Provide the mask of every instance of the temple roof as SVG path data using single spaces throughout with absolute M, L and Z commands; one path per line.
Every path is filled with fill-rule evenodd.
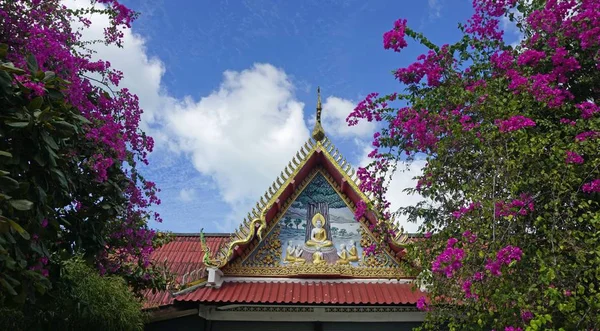
M 186 302 L 191 301 L 195 302 L 214 303 L 276 304 L 325 304 L 348 305 L 397 305 L 416 304 L 417 300 L 424 294 L 419 291 L 413 291 L 411 284 L 395 281 L 344 282 L 337 280 L 292 280 L 288 279 L 276 280 L 263 280 L 255 278 L 251 279 L 225 281 L 223 285 L 218 289 L 207 287 L 203 287 L 191 292 L 176 297 L 174 301 Z
M 208 304 L 234 303 L 335 304 L 395 304 L 414 304 L 423 293 L 411 291 L 410 277 L 403 276 L 398 265 L 404 254 L 403 243 L 409 239 L 406 235 L 385 241 L 376 254 L 368 256 L 362 249 L 380 241 L 371 228 L 379 222 L 390 222 L 378 218 L 377 213 L 369 212 L 358 221 L 353 217 L 358 202 L 372 204 L 373 199 L 361 192 L 355 171 L 326 135 L 321 123 L 321 102 L 319 90 L 315 128 L 312 137 L 301 147 L 234 233 L 230 234 L 180 234 L 171 242 L 157 249 L 151 257 L 155 262 L 164 263 L 176 276 L 176 285 L 169 291 L 146 293 L 145 309 L 156 308 L 188 302 Z
M 220 289 L 198 286 L 190 291 L 179 291 L 178 287 L 170 290 L 144 293 L 144 309 L 152 309 L 165 308 L 178 302 L 217 303 L 275 303 L 298 304 L 358 304 L 365 305 L 388 304 L 414 304 L 424 293 L 412 290 L 412 285 L 404 281 L 375 279 L 371 280 L 343 279 L 309 279 L 232 277 L 225 280 Z M 206 267 L 202 261 L 205 253 L 202 249 L 199 234 L 175 234 L 173 240 L 152 253 L 153 262 L 166 263 L 167 268 L 175 275 L 177 284 L 191 283 L 204 284 L 207 276 Z M 206 244 L 214 251 L 227 242 L 231 234 L 221 233 L 217 234 L 205 234 Z

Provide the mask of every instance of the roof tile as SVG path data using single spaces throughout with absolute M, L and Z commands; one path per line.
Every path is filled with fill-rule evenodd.
M 425 294 L 418 290 L 412 291 L 411 284 L 391 282 L 382 283 L 372 282 L 349 283 L 345 282 L 330 282 L 319 280 L 312 281 L 306 280 L 300 282 L 257 282 L 253 281 L 243 282 L 225 282 L 220 289 L 202 287 L 174 298 L 175 301 L 186 302 L 219 303 L 273 303 L 296 304 L 356 304 L 379 305 L 386 304 L 390 305 L 407 304 L 416 304 L 417 300 Z

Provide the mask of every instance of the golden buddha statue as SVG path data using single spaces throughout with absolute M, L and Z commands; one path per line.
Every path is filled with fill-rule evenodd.
M 317 212 L 312 219 L 312 223 L 314 227 L 311 232 L 311 238 L 304 244 L 308 247 L 315 247 L 319 248 L 332 246 L 334 244 L 329 240 L 327 240 L 327 233 L 323 226 L 325 223 L 325 219 L 323 215 Z
M 341 245 L 340 246 L 340 251 L 338 254 L 339 259 L 336 262 L 336 264 L 347 265 L 350 263 L 349 259 L 349 255 L 345 245 L 343 244 Z
M 359 261 L 359 258 L 358 258 L 356 245 L 354 241 L 351 241 L 350 244 L 350 249 L 348 255 L 348 261 L 351 262 L 355 262 Z
M 318 249 L 313 253 L 313 264 L 317 265 L 326 263 L 326 260 L 323 259 L 323 254 L 320 250 L 320 248 L 316 248 Z

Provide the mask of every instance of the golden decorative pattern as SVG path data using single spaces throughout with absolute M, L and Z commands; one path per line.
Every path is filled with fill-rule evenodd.
M 225 276 L 240 276 L 273 277 L 294 277 L 306 275 L 323 275 L 358 278 L 375 278 L 394 279 L 409 278 L 399 268 L 393 267 L 354 267 L 350 265 L 322 264 L 318 265 L 310 264 L 304 264 L 300 265 L 294 265 L 271 267 L 247 267 L 239 265 L 227 265 L 222 270 Z
M 272 231 L 259 246 L 257 250 L 250 256 L 250 258 L 243 263 L 244 266 L 255 267 L 260 267 L 267 266 L 274 267 L 280 265 L 281 255 L 281 242 L 279 238 L 280 228 L 279 224 L 274 226 Z
M 393 259 L 387 254 L 381 254 L 377 251 L 374 253 L 376 254 L 363 256 L 362 260 L 359 262 L 359 266 L 364 267 L 398 267 L 398 262 Z M 376 244 L 371 234 L 364 230 L 361 233 L 362 238 L 360 243 L 362 247 L 368 247 L 372 245 Z

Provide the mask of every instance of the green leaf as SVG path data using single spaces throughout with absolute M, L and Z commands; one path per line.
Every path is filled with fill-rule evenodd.
M 12 127 L 19 128 L 23 128 L 29 125 L 29 122 L 6 122 L 7 125 Z
M 37 60 L 34 55 L 31 54 L 27 56 L 27 64 L 28 68 L 32 74 L 36 74 L 39 69 L 38 63 Z
M 0 57 L 2 58 L 6 57 L 8 50 L 8 45 L 3 43 L 1 43 L 0 46 Z
M 30 102 L 27 107 L 28 109 L 32 111 L 40 108 L 43 103 L 43 98 L 39 96 L 30 101 Z
M 30 236 L 28 232 L 17 223 L 9 219 L 7 219 L 12 228 L 16 230 L 25 240 L 29 240 L 30 238 Z
M 0 71 L 0 88 L 3 92 L 7 94 L 11 92 L 10 91 L 12 84 L 12 77 L 5 71 Z
M 16 180 L 10 177 L 6 176 L 0 176 L 0 189 L 1 189 L 6 192 L 10 192 L 19 188 L 19 182 Z
M 8 152 L 0 150 L 0 156 L 4 156 L 7 157 L 12 158 L 12 154 Z
M 31 201 L 22 199 L 23 200 L 10 200 L 9 203 L 12 207 L 18 210 L 25 211 L 29 210 L 32 208 L 33 204 Z
M 68 189 L 68 184 L 64 175 L 62 171 L 59 170 L 54 168 L 54 169 L 50 170 L 57 176 L 61 186 L 62 187 L 65 189 Z
M 74 134 L 76 131 L 76 127 L 69 123 L 65 121 L 57 121 L 52 124 L 58 129 L 58 130 L 68 134 L 69 135 Z
M 4 278 L 0 278 L 0 284 L 2 284 L 5 289 L 12 295 L 17 295 L 17 293 L 14 289 Z
M 59 148 L 55 141 L 47 132 L 43 131 L 41 134 L 42 137 L 44 141 L 49 147 L 55 150 L 59 150 L 57 149 Z
M 0 64 L 0 70 L 10 73 L 20 74 L 24 74 L 25 72 L 25 71 L 21 69 L 14 66 L 13 63 L 9 62 L 4 63 Z
M 46 71 L 43 79 L 44 81 L 48 81 L 56 77 L 56 74 L 54 72 L 50 71 Z

